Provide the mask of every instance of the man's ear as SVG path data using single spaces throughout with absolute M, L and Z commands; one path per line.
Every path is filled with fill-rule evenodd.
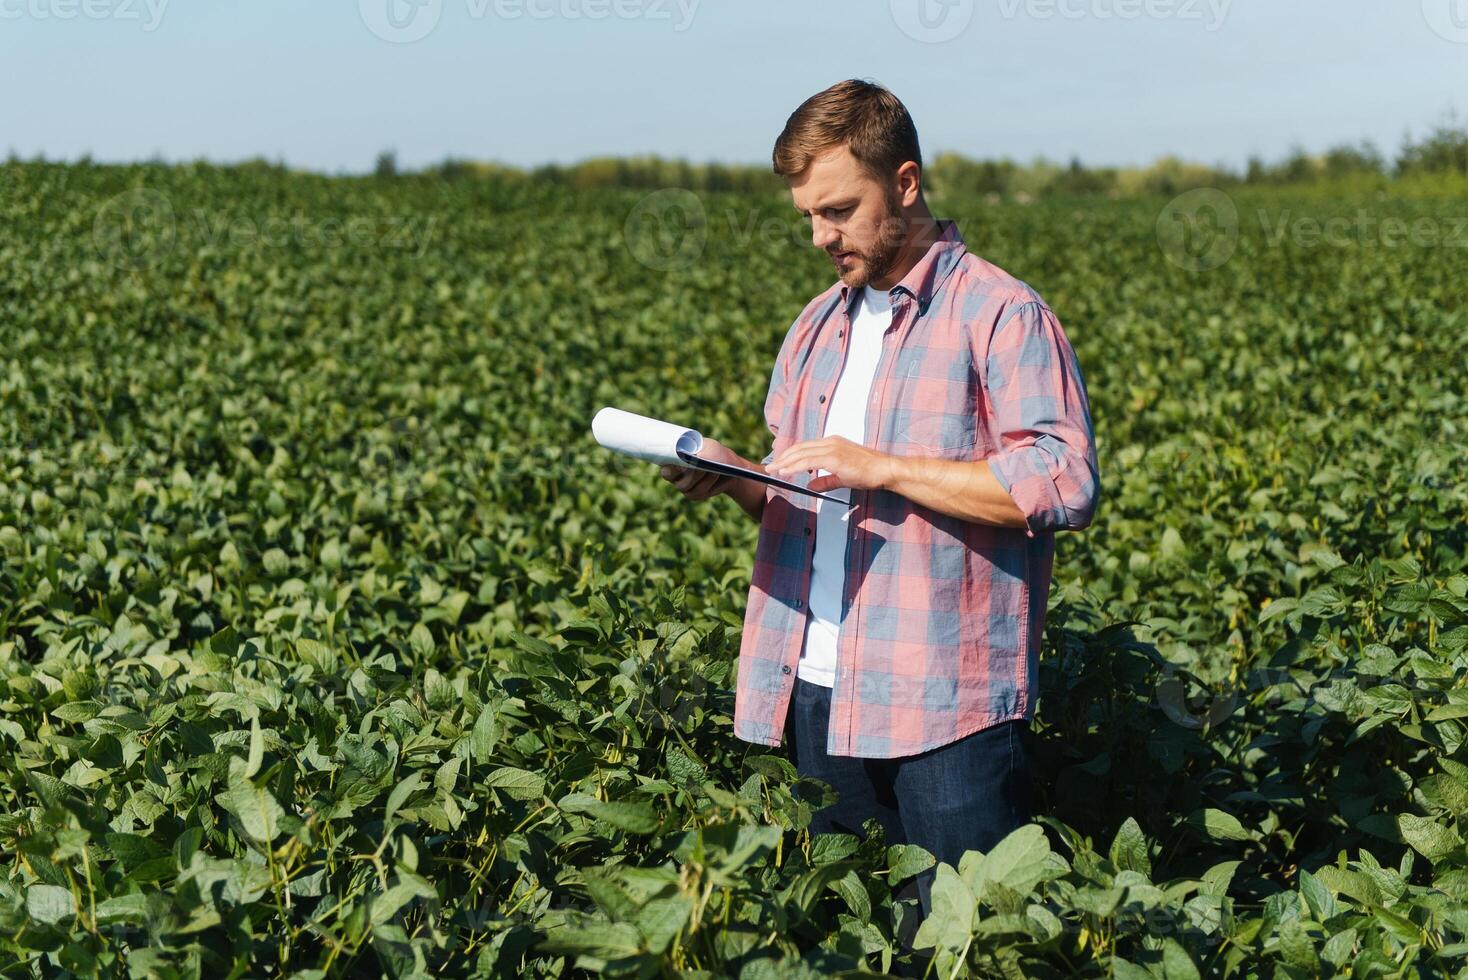
M 906 161 L 898 169 L 896 173 L 897 189 L 897 197 L 901 205 L 905 207 L 910 207 L 916 204 L 921 194 L 921 172 L 917 163 L 913 161 Z

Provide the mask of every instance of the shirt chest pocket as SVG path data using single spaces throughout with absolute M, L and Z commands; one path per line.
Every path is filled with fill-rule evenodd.
M 982 419 L 983 407 L 978 381 L 970 371 L 967 356 L 943 357 L 929 352 L 924 355 L 899 358 L 890 393 L 887 430 L 889 450 L 899 455 L 922 456 L 960 460 L 980 459 L 988 454 L 987 429 Z

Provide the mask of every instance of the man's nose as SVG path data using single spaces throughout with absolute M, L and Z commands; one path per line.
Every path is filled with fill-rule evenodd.
M 812 242 L 815 247 L 824 250 L 834 243 L 839 240 L 839 235 L 833 224 L 818 217 L 812 217 Z

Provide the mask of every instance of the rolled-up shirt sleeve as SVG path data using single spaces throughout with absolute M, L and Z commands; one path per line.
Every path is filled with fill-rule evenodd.
M 771 371 L 763 411 L 768 429 L 777 440 L 780 435 L 780 426 L 786 414 L 792 387 L 792 355 L 802 324 L 806 321 L 816 301 L 812 301 L 792 323 L 787 330 Z M 768 465 L 774 459 L 775 451 L 773 447 L 761 461 L 762 465 Z
M 784 409 L 787 387 L 785 372 L 785 351 L 783 347 L 772 369 L 764 407 L 766 422 L 771 434 L 778 437 L 779 433 L 779 420 Z M 761 461 L 763 465 L 768 465 L 773 460 L 775 453 L 772 447 L 770 451 Z
M 993 331 L 985 361 L 984 385 L 997 435 L 997 449 L 988 459 L 992 472 L 1026 517 L 1028 537 L 1040 531 L 1079 530 L 1091 524 L 1100 498 L 1100 481 L 1089 402 L 1077 357 L 1053 311 L 1040 302 L 1031 301 L 1014 307 Z
M 784 410 L 788 390 L 785 359 L 789 343 L 787 333 L 787 340 L 777 357 L 770 376 L 764 407 L 766 422 L 771 434 L 778 437 L 779 433 L 779 421 Z M 762 465 L 770 465 L 775 455 L 773 447 L 761 461 Z

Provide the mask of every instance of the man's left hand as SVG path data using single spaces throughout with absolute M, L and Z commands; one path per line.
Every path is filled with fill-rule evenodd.
M 788 477 L 802 471 L 826 470 L 831 475 L 815 477 L 808 486 L 811 491 L 823 492 L 842 487 L 861 489 L 882 489 L 889 484 L 893 476 L 895 457 L 871 449 L 839 436 L 796 442 L 770 461 L 766 471 L 778 476 Z

